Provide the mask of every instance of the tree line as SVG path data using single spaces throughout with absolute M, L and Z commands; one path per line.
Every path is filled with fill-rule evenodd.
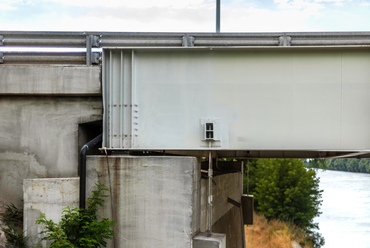
M 324 168 L 329 170 L 346 171 L 351 172 L 370 173 L 370 159 L 358 159 L 349 158 L 345 159 L 328 159 L 324 160 Z M 314 164 L 313 166 L 311 162 L 311 166 L 315 168 L 323 168 L 323 166 L 319 164 Z

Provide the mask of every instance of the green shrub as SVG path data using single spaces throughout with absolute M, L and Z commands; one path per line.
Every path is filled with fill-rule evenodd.
M 45 230 L 39 233 L 45 235 L 42 240 L 48 240 L 52 241 L 50 248 L 61 247 L 106 247 L 107 244 L 105 240 L 113 238 L 114 233 L 110 228 L 115 223 L 105 218 L 99 220 L 97 214 L 98 207 L 103 206 L 104 201 L 103 198 L 108 196 L 103 193 L 109 190 L 103 185 L 96 185 L 98 190 L 92 191 L 92 196 L 87 199 L 88 206 L 86 209 L 72 208 L 66 208 L 63 212 L 62 219 L 59 223 L 55 223 L 51 220 L 46 219 L 45 214 L 41 214 L 40 218 L 35 222 L 38 224 L 45 224 Z
M 27 246 L 27 239 L 24 234 L 23 229 L 23 208 L 17 208 L 12 202 L 10 205 L 6 205 L 5 208 L 5 212 L 1 217 L 1 221 L 3 222 L 4 226 L 3 225 L 2 230 L 4 233 L 7 241 L 7 245 L 8 245 L 19 248 L 26 248 Z

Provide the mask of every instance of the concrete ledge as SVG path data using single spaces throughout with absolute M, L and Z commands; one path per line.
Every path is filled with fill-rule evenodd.
M 224 234 L 216 233 L 212 233 L 210 237 L 207 236 L 207 233 L 200 233 L 194 237 L 193 240 L 193 247 L 196 248 L 226 248 L 226 235 Z
M 51 65 L 0 65 L 0 95 L 101 95 L 101 66 L 73 66 Z

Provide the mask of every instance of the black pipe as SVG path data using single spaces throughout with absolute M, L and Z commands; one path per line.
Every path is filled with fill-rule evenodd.
M 88 150 L 93 147 L 102 140 L 102 134 L 101 134 L 96 137 L 83 146 L 80 152 L 79 166 L 80 170 L 80 183 L 79 202 L 79 208 L 81 209 L 85 209 L 86 201 L 86 155 Z

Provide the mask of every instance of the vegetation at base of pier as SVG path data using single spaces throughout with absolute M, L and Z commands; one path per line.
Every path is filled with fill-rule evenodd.
M 319 210 L 322 201 L 321 198 L 322 192 L 319 188 L 319 180 L 316 176 L 316 170 L 308 168 L 304 165 L 304 160 L 300 159 L 254 159 L 248 161 L 249 173 L 249 194 L 254 194 L 255 209 L 270 221 L 276 219 L 291 223 L 305 231 L 306 238 L 311 240 L 314 247 L 321 247 L 324 243 L 323 237 L 315 231 L 318 227 L 318 223 L 313 223 L 313 219 L 321 214 Z M 247 186 L 247 179 L 245 175 L 245 180 L 244 185 Z M 244 192 L 247 193 L 245 187 Z
M 77 247 L 106 247 L 107 243 L 105 240 L 113 239 L 114 233 L 110 227 L 114 225 L 114 222 L 109 220 L 106 218 L 99 220 L 97 213 L 98 207 L 103 205 L 104 201 L 103 198 L 109 196 L 104 194 L 105 191 L 110 191 L 103 185 L 96 185 L 98 190 L 92 191 L 92 196 L 87 199 L 88 206 L 86 209 L 72 208 L 67 208 L 63 211 L 62 220 L 58 223 L 46 219 L 45 214 L 41 214 L 40 218 L 36 222 L 36 224 L 44 224 L 45 230 L 39 233 L 45 236 L 41 239 L 43 240 L 51 241 L 50 248 L 62 247 L 72 248 Z
M 329 170 L 346 171 L 351 172 L 370 173 L 370 159 L 362 159 L 348 158 L 346 159 L 328 159 L 324 160 L 325 162 L 325 168 Z M 312 167 L 317 168 L 321 168 L 323 167 L 319 165 L 315 165 Z
M 306 248 L 310 248 L 314 246 L 312 241 L 305 231 L 304 229 L 298 227 L 290 222 L 286 222 L 276 219 L 268 220 L 262 215 L 258 214 L 254 211 L 254 224 L 245 227 L 245 231 L 246 247 L 251 248 L 259 248 L 263 247 L 268 248 L 283 248 L 292 247 L 292 242 L 294 241 L 298 243 L 301 247 Z
M 6 238 L 7 244 L 10 247 L 22 248 L 26 248 L 27 246 L 27 238 L 24 234 L 23 229 L 23 208 L 17 208 L 13 203 L 9 203 L 11 204 L 5 206 L 5 212 L 0 216 L 1 222 L 4 224 L 1 228 L 4 233 Z

